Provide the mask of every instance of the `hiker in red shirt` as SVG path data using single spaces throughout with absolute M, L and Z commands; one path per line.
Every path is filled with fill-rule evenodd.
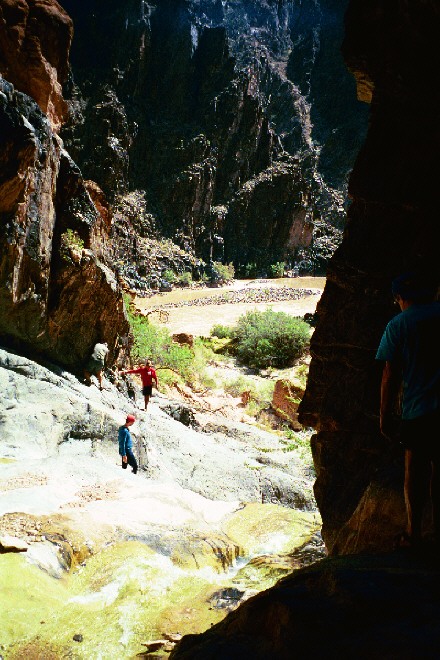
M 146 411 L 152 391 L 153 381 L 154 381 L 156 389 L 158 388 L 158 382 L 156 372 L 154 368 L 153 368 L 149 359 L 145 360 L 145 366 L 137 368 L 138 369 L 124 370 L 120 371 L 120 374 L 138 374 L 141 376 L 142 384 L 142 393 L 144 397 Z

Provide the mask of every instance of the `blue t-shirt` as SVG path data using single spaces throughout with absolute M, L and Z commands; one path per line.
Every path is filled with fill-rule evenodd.
M 124 457 L 127 453 L 127 450 L 131 451 L 133 445 L 131 435 L 128 428 L 125 426 L 120 426 L 118 435 L 119 445 L 119 454 Z
M 414 304 L 404 311 L 393 318 L 388 324 L 383 335 L 376 355 L 376 359 L 400 364 L 402 368 L 403 386 L 402 419 L 413 419 L 440 409 L 440 302 L 426 304 Z

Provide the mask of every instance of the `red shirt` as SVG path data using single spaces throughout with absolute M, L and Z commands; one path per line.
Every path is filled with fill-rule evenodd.
M 147 367 L 145 366 L 130 370 L 126 370 L 125 373 L 140 374 L 143 386 L 151 386 L 154 380 L 157 388 L 157 378 L 156 371 L 151 367 Z

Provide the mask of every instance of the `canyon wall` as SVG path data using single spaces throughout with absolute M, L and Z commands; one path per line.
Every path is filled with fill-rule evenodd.
M 328 257 L 328 246 L 335 249 L 343 222 L 346 179 L 365 128 L 365 107 L 354 98 L 354 82 L 345 69 L 339 52 L 344 4 L 328 0 L 297 2 L 290 0 L 222 2 L 218 0 L 189 1 L 180 0 L 107 2 L 93 0 L 84 6 L 72 0 L 64 0 L 62 4 L 74 20 L 75 32 L 71 53 L 72 75 L 64 90 L 69 99 L 69 120 L 62 133 L 66 147 L 87 178 L 97 182 L 110 200 L 138 190 L 160 236 L 168 237 L 205 260 L 233 260 L 238 267 L 255 261 L 263 266 L 285 258 L 319 268 Z M 332 108 L 332 117 L 327 116 L 326 108 Z
M 332 554 L 391 549 L 394 536 L 405 526 L 403 494 L 403 451 L 389 444 L 379 433 L 379 396 L 381 365 L 375 362 L 375 351 L 386 323 L 396 311 L 393 307 L 390 288 L 392 278 L 416 265 L 438 265 L 439 232 L 436 183 L 437 155 L 439 146 L 438 113 L 439 90 L 435 80 L 439 61 L 436 35 L 440 25 L 440 7 L 435 1 L 407 3 L 402 0 L 352 0 L 346 16 L 346 35 L 343 49 L 346 61 L 357 80 L 359 96 L 371 102 L 369 131 L 350 178 L 349 193 L 352 199 L 343 241 L 330 263 L 326 287 L 318 308 L 319 321 L 312 340 L 312 359 L 308 384 L 301 410 L 302 423 L 316 427 L 313 449 L 317 475 L 315 493 L 323 518 L 323 535 Z
M 94 205 L 81 173 L 64 148 L 57 132 L 67 107 L 61 93 L 61 85 L 67 75 L 69 46 L 72 34 L 72 22 L 55 0 L 0 0 L 0 303 L 2 311 L 0 318 L 0 335 L 2 343 L 32 355 L 41 355 L 79 372 L 97 339 L 106 339 L 111 347 L 110 360 L 115 356 L 118 336 L 128 331 L 121 294 L 112 272 L 103 262 L 102 240 L 109 232 L 108 221 Z

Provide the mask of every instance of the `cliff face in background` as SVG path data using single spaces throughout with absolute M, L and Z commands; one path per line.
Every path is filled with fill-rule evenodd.
M 158 234 L 172 238 L 177 244 L 204 259 L 234 260 L 236 265 L 256 262 L 263 266 L 286 257 L 312 267 L 321 264 L 337 241 L 344 216 L 345 183 L 366 124 L 366 109 L 354 98 L 354 84 L 339 55 L 345 2 L 247 1 L 238 2 L 165 0 L 158 2 L 93 0 L 85 5 L 66 0 L 62 4 L 74 21 L 75 35 L 71 51 L 72 77 L 66 88 L 71 116 L 62 134 L 66 147 L 87 178 L 96 181 L 111 201 L 126 192 L 141 191 L 143 205 L 151 216 Z M 324 109 L 331 107 L 331 117 Z
M 102 244 L 109 232 L 108 222 L 94 205 L 78 168 L 64 149 L 55 129 L 59 126 L 65 107 L 61 92 L 61 83 L 66 75 L 72 23 L 60 6 L 52 0 L 0 0 L 0 74 L 8 77 L 7 81 L 0 77 L 0 307 L 0 334 L 3 342 L 25 352 L 43 355 L 75 370 L 80 370 L 94 343 L 101 338 L 108 340 L 113 358 L 118 335 L 128 332 L 121 295 L 112 272 L 100 260 L 104 256 Z M 66 241 L 68 229 L 77 232 L 77 242 Z
M 32 97 L 48 117 L 53 127 L 59 128 L 63 120 L 67 107 L 62 96 L 62 84 L 66 81 L 69 65 L 68 58 L 73 32 L 72 20 L 55 0 L 12 0 L 0 3 L 0 70 L 4 78 L 14 83 L 18 90 Z
M 390 3 L 377 0 L 352 0 L 346 19 L 345 57 L 359 84 L 359 94 L 372 101 L 369 132 L 350 179 L 349 192 L 353 199 L 342 244 L 330 263 L 326 287 L 318 309 L 319 321 L 312 340 L 312 360 L 307 390 L 301 409 L 303 423 L 313 425 L 318 431 L 313 444 L 317 475 L 315 493 L 323 517 L 325 542 L 332 553 L 344 553 L 391 548 L 393 537 L 404 527 L 405 519 L 403 496 L 403 458 L 401 450 L 391 448 L 379 434 L 379 393 L 381 365 L 375 364 L 375 351 L 386 323 L 394 313 L 390 291 L 390 279 L 418 263 L 438 265 L 439 228 L 436 177 L 439 142 L 438 115 L 439 89 L 435 82 L 438 59 L 436 35 L 440 26 L 440 8 L 437 2 L 417 2 L 410 5 L 400 0 Z

